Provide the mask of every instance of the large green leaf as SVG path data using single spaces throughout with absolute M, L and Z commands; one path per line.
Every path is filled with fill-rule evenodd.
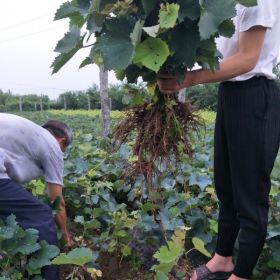
M 8 216 L 6 220 L 7 227 L 8 226 L 12 228 L 16 229 L 18 228 L 18 224 L 16 220 L 16 216 L 12 214 Z
M 76 25 L 80 27 L 84 24 L 85 17 L 87 14 L 88 10 L 86 5 L 74 5 L 73 2 L 64 2 L 56 12 L 54 19 L 55 20 L 59 20 L 65 18 L 69 18 L 70 20 L 71 25 Z
M 205 245 L 203 241 L 200 239 L 196 237 L 193 237 L 192 240 L 192 242 L 195 248 L 203 254 L 207 256 L 207 257 L 211 257 L 211 254 L 205 249 Z
M 79 28 L 75 27 L 72 27 L 68 33 L 66 34 L 64 38 L 59 41 L 55 49 L 55 51 L 60 52 L 61 54 L 57 56 L 51 66 L 53 69 L 52 74 L 57 73 L 74 55 L 83 47 L 83 43 L 84 37 L 80 37 L 80 32 Z
M 27 255 L 39 250 L 40 246 L 38 242 L 37 244 L 38 236 L 38 231 L 34 229 L 26 229 L 28 230 L 24 231 L 24 236 L 20 237 L 16 236 L 14 238 L 7 240 L 3 241 L 2 246 L 3 249 L 10 254 L 13 255 L 20 253 Z
M 92 0 L 72 0 L 72 3 L 77 7 L 86 12 L 90 8 Z M 95 3 L 96 0 L 94 0 Z
M 257 0 L 235 0 L 242 5 L 249 7 L 257 5 Z
M 55 15 L 54 20 L 59 20 L 65 18 L 70 17 L 75 14 L 78 13 L 80 13 L 80 11 L 77 7 L 73 6 L 70 2 L 66 2 L 62 4 L 56 12 Z
M 168 241 L 167 244 L 169 245 L 160 247 L 160 248 L 154 255 L 155 258 L 161 263 L 171 263 L 177 260 L 180 256 L 182 254 L 185 237 L 185 231 L 181 231 L 179 230 L 175 232 L 175 233 L 172 237 L 172 241 Z
M 80 41 L 80 29 L 77 27 L 72 27 L 68 33 L 66 33 L 62 39 L 58 41 L 58 42 L 55 48 L 55 51 L 61 53 L 67 53 L 74 49 Z
M 91 57 L 86 57 L 82 62 L 79 67 L 80 68 L 82 68 L 93 63 L 93 61 L 89 58 Z
M 171 238 L 173 240 L 167 241 L 167 245 L 161 246 L 159 250 L 154 254 L 154 258 L 156 258 L 159 263 L 159 264 L 153 266 L 152 269 L 157 272 L 157 276 L 158 275 L 164 279 L 164 275 L 167 275 L 178 260 L 181 256 L 182 255 L 185 241 L 185 230 L 176 230 Z
M 83 265 L 92 261 L 93 261 L 93 254 L 91 250 L 87 248 L 76 248 L 66 254 L 65 253 L 61 253 L 59 256 L 54 259 L 53 258 L 52 264 L 60 265 L 63 264 L 73 264 L 82 266 Z
M 178 4 L 180 5 L 179 16 L 179 21 L 182 22 L 186 17 L 192 20 L 197 20 L 200 16 L 200 8 L 199 1 L 195 0 L 178 0 Z
M 24 230 L 19 227 L 17 223 L 15 215 L 11 214 L 6 219 L 6 226 L 0 219 L 1 224 L 0 225 L 0 241 L 2 241 L 2 243 L 0 243 L 2 249 L 5 250 L 6 250 L 6 244 L 13 243 L 11 244 L 15 243 L 13 241 L 17 238 L 21 238 L 25 236 L 25 234 Z
M 43 266 L 50 265 L 51 263 L 51 259 L 55 257 L 59 254 L 59 250 L 57 246 L 47 244 L 47 242 L 45 241 L 41 241 L 40 243 L 41 249 L 32 255 L 28 262 L 27 269 L 30 271 L 35 271 L 43 267 Z
M 83 38 L 81 38 L 76 47 L 70 51 L 66 53 L 63 53 L 57 56 L 51 66 L 53 69 L 52 74 L 57 73 L 72 57 L 82 48 L 83 44 Z
M 160 9 L 159 18 L 160 27 L 166 29 L 174 27 L 176 23 L 180 6 L 178 4 L 172 3 L 173 4 L 166 3 L 166 5 L 164 5 L 162 4 Z
M 0 229 L 0 241 L 3 240 L 12 238 L 14 234 L 15 230 L 13 228 L 4 226 L 1 226 Z
M 235 6 L 236 4 L 235 0 L 205 0 L 203 5 L 204 11 L 200 19 L 199 26 L 199 28 L 201 39 L 207 39 L 211 36 L 215 34 L 218 30 L 219 25 L 227 19 L 234 17 L 236 14 Z
M 191 21 L 187 23 L 182 23 L 175 28 L 172 34 L 170 45 L 172 51 L 173 51 L 175 59 L 189 68 L 193 67 L 195 63 L 195 56 L 196 52 L 200 39 L 198 28 L 196 23 Z
M 213 183 L 211 178 L 207 175 L 197 173 L 193 173 L 190 178 L 189 183 L 190 186 L 196 185 L 199 186 L 200 190 L 203 191 L 205 190 L 205 188 Z
M 87 18 L 87 29 L 88 29 L 90 33 L 99 32 L 102 30 L 102 26 L 104 22 L 106 15 L 102 14 L 101 11 L 101 0 L 96 0 L 92 1 Z
M 105 18 L 105 16 L 100 14 L 96 12 L 93 12 L 89 17 L 87 20 L 87 31 L 88 29 L 90 33 L 99 32 L 102 30 L 102 26 Z
M 166 60 L 169 54 L 169 49 L 167 44 L 162 40 L 158 38 L 148 38 L 148 39 L 144 41 L 140 44 L 137 46 L 134 58 L 133 57 L 133 62 L 137 64 L 141 64 L 150 69 L 156 72 L 158 72 Z
M 222 57 L 222 55 L 217 51 L 216 46 L 215 39 L 211 38 L 206 40 L 200 42 L 200 43 L 197 50 L 197 58 L 196 56 L 197 61 L 201 66 L 202 64 L 204 68 L 214 70 L 212 71 L 219 69 L 218 59 Z
M 154 257 L 161 263 L 170 263 L 176 261 L 179 256 L 180 256 L 182 249 L 182 247 L 177 245 L 175 242 L 169 241 L 168 244 L 168 246 L 162 246 L 157 253 L 154 254 Z
M 133 32 L 135 25 L 135 21 L 131 18 L 112 18 L 106 22 L 106 25 L 108 32 L 102 34 L 97 40 L 97 42 L 94 48 L 95 52 L 101 51 L 105 70 L 120 69 L 125 69 L 131 62 L 134 52 L 134 47 L 132 43 L 131 34 Z

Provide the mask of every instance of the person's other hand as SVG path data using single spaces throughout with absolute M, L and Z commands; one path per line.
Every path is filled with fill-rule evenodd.
M 63 233 L 63 237 L 66 242 L 66 245 L 65 246 L 69 248 L 73 247 L 74 243 L 74 242 L 71 235 L 68 231 L 67 231 Z

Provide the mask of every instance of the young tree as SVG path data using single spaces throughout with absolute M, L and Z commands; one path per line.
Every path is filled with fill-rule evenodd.
M 65 3 L 58 9 L 55 16 L 56 20 L 70 18 L 70 30 L 58 43 L 55 49 L 59 53 L 52 65 L 54 74 L 82 48 L 90 47 L 89 56 L 85 58 L 80 67 L 95 63 L 107 70 L 115 70 L 119 79 L 134 83 L 141 77 L 147 84 L 153 96 L 150 105 L 143 101 L 138 107 L 130 110 L 127 118 L 120 125 L 117 135 L 121 141 L 127 139 L 129 133 L 136 131 L 137 135 L 134 147 L 134 151 L 138 159 L 134 167 L 136 172 L 142 172 L 150 182 L 155 171 L 157 161 L 170 160 L 170 155 L 174 154 L 178 158 L 182 149 L 186 153 L 191 154 L 189 134 L 189 129 L 195 126 L 197 118 L 188 102 L 184 103 L 178 101 L 177 93 L 167 95 L 160 92 L 156 86 L 158 72 L 165 72 L 175 74 L 179 81 L 185 77 L 186 70 L 193 68 L 196 64 L 204 68 L 215 70 L 219 67 L 219 53 L 216 47 L 215 38 L 221 35 L 229 37 L 234 33 L 234 25 L 231 19 L 236 14 L 235 5 L 238 3 L 249 6 L 255 5 L 258 1 L 254 0 L 145 0 L 75 0 Z M 95 44 L 88 44 L 91 37 L 95 37 Z M 87 31 L 85 34 L 80 31 L 85 27 Z
M 100 83 L 100 92 L 101 108 L 103 124 L 103 136 L 106 137 L 110 134 L 111 131 L 110 128 L 110 102 L 108 94 L 108 71 L 104 71 L 103 68 L 104 67 L 100 67 L 99 77 Z

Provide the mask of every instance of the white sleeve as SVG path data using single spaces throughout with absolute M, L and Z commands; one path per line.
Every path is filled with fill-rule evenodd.
M 276 13 L 278 12 L 276 8 L 275 1 L 280 1 L 280 0 L 258 0 L 258 5 L 253 7 L 243 7 L 242 11 L 241 12 L 239 20 L 240 20 L 240 32 L 243 32 L 248 30 L 254 26 L 261 26 L 265 27 L 270 28 L 273 26 L 276 19 Z
M 64 163 L 61 154 L 57 155 L 54 151 L 52 151 L 47 154 L 45 154 L 43 161 L 42 159 L 42 164 L 44 172 L 45 179 L 47 183 L 52 183 L 57 184 L 63 186 L 63 175 Z

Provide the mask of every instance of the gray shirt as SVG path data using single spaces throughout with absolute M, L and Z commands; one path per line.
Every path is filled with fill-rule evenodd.
M 0 113 L 0 179 L 9 178 L 19 183 L 25 183 L 44 175 L 45 179 L 47 183 L 53 183 L 63 185 L 63 154 L 57 141 L 53 135 L 49 131 L 34 123 L 24 118 L 10 114 Z

